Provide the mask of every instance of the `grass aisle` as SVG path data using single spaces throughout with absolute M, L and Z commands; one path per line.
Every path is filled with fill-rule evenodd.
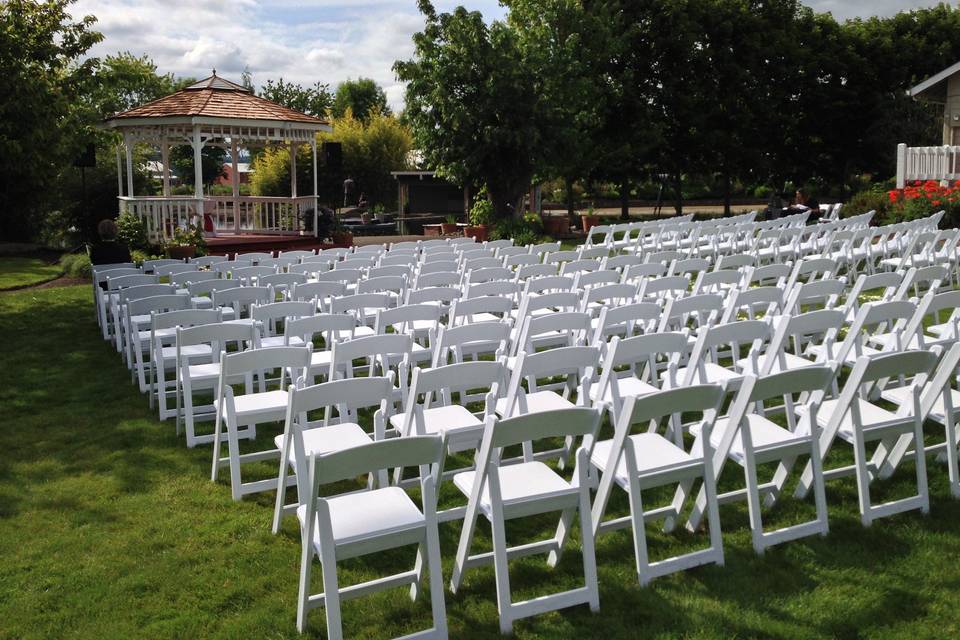
M 0 402 L 5 420 L 0 443 L 0 638 L 260 638 L 294 638 L 300 539 L 290 518 L 279 536 L 270 535 L 271 494 L 234 504 L 226 485 L 209 482 L 210 448 L 187 450 L 175 436 L 172 422 L 160 424 L 133 385 L 117 354 L 98 337 L 91 309 L 89 286 L 16 292 L 0 297 L 0 333 L 3 337 Z M 932 514 L 913 513 L 882 520 L 865 530 L 859 523 L 852 480 L 828 486 L 831 535 L 785 544 L 758 558 L 751 549 L 743 504 L 721 508 L 727 566 L 701 568 L 658 580 L 643 590 L 636 583 L 628 531 L 603 536 L 597 543 L 602 611 L 594 616 L 583 606 L 517 623 L 517 638 L 579 638 L 947 638 L 960 636 L 960 504 L 949 497 L 943 465 L 931 464 Z M 405 590 L 399 589 L 344 605 L 346 636 L 388 638 L 425 627 L 430 619 L 426 602 L 410 603 Z M 446 598 L 452 638 L 498 638 L 492 568 L 469 571 L 462 592 Z M 513 564 L 512 580 L 521 598 L 575 585 L 580 577 L 579 554 L 573 548 L 554 572 L 537 556 Z M 703 536 L 664 536 L 649 526 L 653 556 L 705 540 Z M 372 576 L 382 558 L 345 562 L 342 581 Z M 773 512 L 772 524 L 809 517 L 813 506 L 788 502 Z M 514 539 L 552 532 L 555 521 L 545 517 L 507 532 Z M 442 525 L 441 536 L 447 578 L 460 526 Z M 911 466 L 876 489 L 881 496 L 908 492 Z M 388 556 L 391 571 L 412 566 L 413 550 Z M 312 635 L 323 635 L 324 615 L 320 610 L 311 615 Z M 723 484 L 739 485 L 738 467 L 731 464 Z M 479 544 L 489 544 L 488 527 L 481 523 Z
M 61 275 L 63 269 L 57 264 L 50 264 L 38 258 L 22 257 L 0 257 L 0 291 L 30 286 L 51 280 Z

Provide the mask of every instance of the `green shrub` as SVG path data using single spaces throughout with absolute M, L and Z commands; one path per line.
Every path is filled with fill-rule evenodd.
M 513 239 L 515 245 L 519 246 L 537 243 L 543 236 L 542 222 L 539 215 L 535 214 L 525 214 L 520 220 L 511 218 L 498 221 L 492 229 L 490 236 L 491 240 L 504 239 Z
M 877 186 L 859 192 L 852 196 L 846 204 L 842 207 L 841 212 L 844 217 L 854 216 L 871 211 L 876 211 L 874 219 L 879 220 L 885 218 L 889 210 L 890 202 L 888 194 L 886 191 Z
M 92 274 L 92 269 L 89 254 L 85 253 L 74 253 L 64 255 L 60 260 L 60 265 L 66 275 L 71 277 L 80 278 L 90 278 Z
M 145 250 L 149 247 L 147 236 L 146 227 L 143 221 L 135 214 L 128 212 L 123 212 L 116 220 L 118 231 L 117 237 L 119 241 L 127 246 L 131 251 L 136 250 Z
M 131 250 L 131 261 L 135 263 L 138 266 L 142 266 L 143 262 L 147 260 L 152 260 L 165 258 L 167 256 L 142 250 Z

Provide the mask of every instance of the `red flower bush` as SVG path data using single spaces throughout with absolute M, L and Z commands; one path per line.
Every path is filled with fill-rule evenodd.
M 956 221 L 960 216 L 960 180 L 949 186 L 943 186 L 937 181 L 929 180 L 924 182 L 918 181 L 909 184 L 902 189 L 895 189 L 888 192 L 892 217 L 896 220 L 908 220 L 920 218 L 931 214 L 945 208 L 948 220 Z

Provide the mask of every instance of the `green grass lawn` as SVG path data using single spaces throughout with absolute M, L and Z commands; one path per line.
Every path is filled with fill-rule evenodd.
M 48 281 L 60 275 L 62 271 L 58 264 L 49 264 L 38 258 L 5 256 L 0 258 L 0 290 L 6 290 L 28 286 Z
M 117 354 L 98 337 L 87 285 L 18 292 L 0 296 L 0 330 L 5 339 L 0 370 L 0 403 L 4 416 L 0 450 L 0 638 L 294 638 L 300 542 L 295 522 L 289 518 L 279 536 L 270 534 L 273 495 L 265 494 L 234 504 L 226 482 L 209 482 L 210 447 L 188 450 L 175 435 L 172 422 L 159 423 L 133 385 Z M 721 507 L 727 566 L 703 567 L 660 579 L 643 589 L 636 583 L 629 530 L 603 535 L 597 545 L 602 610 L 594 615 L 582 606 L 521 621 L 514 626 L 517 638 L 956 638 L 960 633 L 960 503 L 949 496 L 944 466 L 930 464 L 932 512 L 904 514 L 861 527 L 853 479 L 828 484 L 831 535 L 784 544 L 759 557 L 752 552 L 744 504 Z M 388 638 L 429 626 L 429 607 L 425 600 L 412 604 L 403 588 L 344 604 L 346 637 Z M 462 591 L 446 598 L 452 638 L 499 638 L 492 567 L 468 571 Z M 577 541 L 554 571 L 538 555 L 513 563 L 512 581 L 518 597 L 528 597 L 578 585 L 581 578 Z M 342 583 L 412 567 L 413 550 L 343 562 Z M 653 558 L 705 541 L 706 535 L 663 534 L 648 525 Z M 786 500 L 769 514 L 771 526 L 812 516 L 812 503 Z M 512 542 L 550 535 L 556 522 L 547 516 L 506 530 Z M 878 498 L 905 495 L 911 488 L 912 466 L 906 464 L 892 480 L 876 486 Z M 445 575 L 448 579 L 460 524 L 441 525 Z M 311 636 L 326 635 L 322 609 L 311 613 Z M 721 484 L 739 487 L 738 466 L 729 464 Z M 489 527 L 481 521 L 477 545 L 489 545 Z M 264 476 L 277 473 L 275 466 L 264 463 L 257 472 Z M 623 514 L 627 506 L 620 495 L 611 508 Z M 272 437 L 278 427 L 258 429 L 262 439 Z M 848 459 L 840 444 L 831 464 Z

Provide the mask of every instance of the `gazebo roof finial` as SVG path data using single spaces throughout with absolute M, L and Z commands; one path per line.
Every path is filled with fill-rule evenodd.
M 216 77 L 216 70 L 214 67 L 212 70 L 212 76 Z

